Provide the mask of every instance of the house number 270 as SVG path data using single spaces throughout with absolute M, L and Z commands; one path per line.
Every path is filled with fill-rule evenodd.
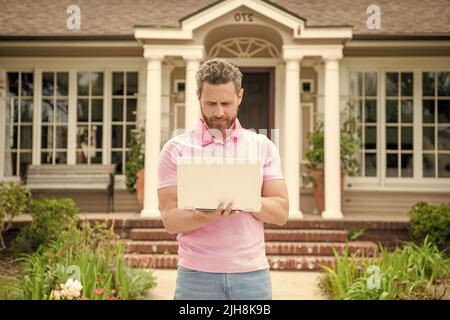
M 253 22 L 253 14 L 251 13 L 236 13 L 234 16 L 235 21 L 238 22 Z

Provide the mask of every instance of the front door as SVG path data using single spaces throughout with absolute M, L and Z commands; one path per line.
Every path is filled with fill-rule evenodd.
M 239 68 L 243 74 L 243 81 L 242 85 L 244 89 L 244 96 L 238 114 L 238 118 L 243 128 L 249 129 L 253 129 L 258 133 L 266 134 L 270 139 L 271 130 L 274 126 L 274 72 L 273 68 Z

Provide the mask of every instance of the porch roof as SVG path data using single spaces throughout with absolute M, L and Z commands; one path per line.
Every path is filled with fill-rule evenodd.
M 20 1 L 0 0 L 0 39 L 20 38 L 29 39 L 35 37 L 51 37 L 70 38 L 89 37 L 121 40 L 134 38 L 134 26 L 141 25 L 165 28 L 179 28 L 182 20 L 222 1 L 212 0 L 190 0 L 176 1 L 154 0 L 76 0 L 81 10 L 81 30 L 67 30 L 66 25 L 67 14 L 65 9 L 74 2 L 70 0 L 48 0 L 44 1 L 24 0 Z M 429 38 L 450 38 L 450 3 L 446 0 L 435 0 L 432 5 L 422 0 L 404 0 L 400 1 L 382 0 L 376 1 L 381 9 L 381 30 L 368 30 L 366 25 L 368 1 L 347 0 L 323 0 L 319 1 L 305 0 L 263 0 L 306 21 L 307 27 L 338 26 L 348 25 L 353 27 L 353 34 L 355 39 L 395 39 L 428 37 Z

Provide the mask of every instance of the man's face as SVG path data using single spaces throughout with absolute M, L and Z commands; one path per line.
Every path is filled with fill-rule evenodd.
M 236 118 L 243 95 L 243 88 L 236 94 L 234 83 L 231 81 L 225 84 L 210 84 L 206 82 L 203 83 L 202 91 L 199 94 L 199 100 L 203 118 L 209 129 L 217 129 L 223 131 L 231 127 Z

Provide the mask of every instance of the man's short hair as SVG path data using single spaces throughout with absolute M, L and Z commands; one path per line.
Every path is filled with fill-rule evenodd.
M 225 59 L 219 58 L 215 58 L 208 60 L 202 64 L 196 74 L 196 78 L 198 91 L 199 95 L 202 91 L 202 86 L 204 81 L 210 84 L 225 84 L 231 81 L 233 81 L 237 93 L 241 90 L 242 86 L 242 74 L 238 67 L 229 61 Z

